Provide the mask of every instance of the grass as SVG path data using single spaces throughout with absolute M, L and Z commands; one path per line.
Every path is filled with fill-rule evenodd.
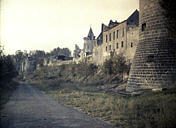
M 37 82 L 33 85 L 44 91 L 49 95 L 52 96 L 55 100 L 66 105 L 72 106 L 76 109 L 84 112 L 84 113 L 92 115 L 101 119 L 105 121 L 111 122 L 115 127 L 136 128 L 174 128 L 176 125 L 176 89 L 164 91 L 165 92 L 147 92 L 140 96 L 136 97 L 122 97 L 117 94 L 104 93 L 103 90 L 100 89 L 102 85 L 96 86 L 98 85 L 89 85 L 85 84 L 71 83 L 59 82 L 59 80 L 55 80 L 53 83 L 50 81 L 46 82 L 46 81 L 38 83 Z

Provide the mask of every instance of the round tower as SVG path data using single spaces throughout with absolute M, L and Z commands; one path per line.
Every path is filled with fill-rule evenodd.
M 163 14 L 164 10 L 161 8 L 160 4 L 160 0 L 140 0 L 140 7 L 139 28 L 139 43 L 137 47 L 132 66 L 131 67 L 130 74 L 127 85 L 126 90 L 132 92 L 132 91 L 136 91 L 141 89 L 158 88 L 165 88 L 176 85 L 176 42 L 173 41 L 170 37 L 168 33 L 167 27 L 166 18 Z

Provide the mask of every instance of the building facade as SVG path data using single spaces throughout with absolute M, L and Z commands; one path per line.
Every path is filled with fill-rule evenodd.
M 107 26 L 103 24 L 102 25 L 102 31 L 98 37 L 97 40 L 97 44 L 94 48 L 93 51 L 93 62 L 99 65 L 103 64 L 105 60 L 110 58 L 111 55 L 115 53 L 118 54 L 123 54 L 128 62 L 131 63 L 133 59 L 137 44 L 138 44 L 139 38 L 138 19 L 139 21 L 139 12 L 136 10 L 128 19 L 120 23 L 116 22 L 118 21 L 113 22 L 112 19 Z

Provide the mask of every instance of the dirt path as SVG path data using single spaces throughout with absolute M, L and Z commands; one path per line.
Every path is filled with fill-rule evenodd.
M 56 102 L 50 97 L 41 92 L 37 89 L 28 84 L 20 84 L 18 88 L 13 94 L 10 100 L 5 106 L 3 110 L 1 111 L 0 120 L 1 128 L 108 128 L 112 127 L 108 124 L 95 118 L 91 118 L 91 117 L 78 111 L 72 109 Z

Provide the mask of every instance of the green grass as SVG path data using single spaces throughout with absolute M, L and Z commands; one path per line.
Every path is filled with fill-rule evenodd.
M 136 97 L 122 97 L 117 94 L 104 93 L 103 91 L 99 89 L 102 85 L 101 86 L 93 85 L 70 83 L 59 82 L 59 80 L 57 80 L 52 83 L 53 84 L 51 87 L 51 81 L 47 83 L 48 82 L 40 82 L 40 84 L 36 82 L 34 86 L 38 87 L 40 89 L 44 90 L 47 94 L 52 96 L 55 100 L 66 105 L 72 106 L 74 108 L 84 112 L 84 113 L 92 115 L 106 121 L 113 123 L 115 127 L 136 128 L 173 128 L 176 124 L 176 89 L 164 91 L 165 92 L 147 92 L 140 96 Z M 55 86 L 53 86 L 54 84 L 55 82 Z

